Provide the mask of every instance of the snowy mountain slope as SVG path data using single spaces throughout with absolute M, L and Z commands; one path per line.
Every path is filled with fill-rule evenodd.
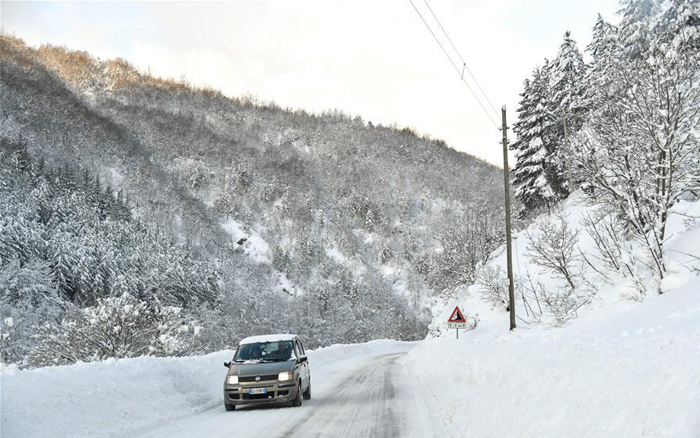
M 560 212 L 572 234 L 576 236 L 574 254 L 579 256 L 573 267 L 581 278 L 578 287 L 585 293 L 584 304 L 574 312 L 569 320 L 589 316 L 593 318 L 636 306 L 637 302 L 652 298 L 659 292 L 668 293 L 695 279 L 700 272 L 700 202 L 681 202 L 673 208 L 668 227 L 668 238 L 664 246 L 670 274 L 659 283 L 645 270 L 643 250 L 630 242 L 631 251 L 638 260 L 638 281 L 645 283 L 646 295 L 640 296 L 632 281 L 615 272 L 606 272 L 600 260 L 600 252 L 586 226 L 586 220 L 597 216 L 598 206 L 588 204 L 582 192 L 576 192 L 562 203 Z M 531 249 L 532 239 L 538 236 L 536 229 L 540 224 L 558 220 L 553 215 L 542 214 L 527 228 L 513 236 L 513 266 L 516 288 L 516 308 L 517 324 L 522 327 L 537 326 L 556 326 L 561 325 L 547 309 L 545 303 L 541 302 L 542 312 L 538 311 L 536 303 L 528 301 L 526 310 L 522 294 L 526 300 L 532 300 L 532 293 L 528 289 L 530 279 L 541 284 L 544 289 L 558 291 L 564 288 L 565 280 L 534 262 Z M 478 282 L 457 288 L 453 297 L 434 307 L 431 333 L 438 336 L 445 333 L 447 320 L 455 305 L 459 304 L 469 319 L 478 321 L 479 331 L 494 325 L 502 326 L 508 317 L 504 303 L 490 301 L 484 284 Z M 506 282 L 506 260 L 505 245 L 492 253 L 491 260 L 480 269 L 500 273 L 501 291 L 507 293 Z M 590 261 L 591 266 L 584 260 L 583 256 Z
M 548 214 L 537 218 L 529 228 L 520 232 L 514 241 L 518 329 L 509 333 L 508 315 L 503 304 L 486 300 L 480 283 L 458 289 L 455 297 L 435 308 L 431 332 L 435 335 L 411 351 L 404 360 L 416 380 L 440 407 L 445 419 L 467 435 L 483 437 L 515 436 L 522 437 L 658 437 L 695 438 L 700 436 L 700 281 L 698 274 L 700 255 L 700 202 L 682 202 L 674 207 L 665 248 L 670 273 L 659 285 L 641 268 L 638 275 L 647 285 L 647 295 L 639 297 L 630 281 L 608 272 L 599 273 L 586 263 L 580 266 L 591 297 L 562 328 L 546 310 L 537 318 L 525 310 L 518 280 L 528 273 L 549 290 L 561 291 L 564 280 L 534 263 L 528 248 L 538 223 L 553 219 Z M 577 238 L 578 249 L 596 265 L 597 248 L 583 222 L 584 218 L 596 215 L 596 207 L 585 203 L 580 193 L 575 193 L 561 208 Z M 447 330 L 445 322 L 457 304 L 476 327 L 456 340 L 454 330 Z M 505 253 L 501 248 L 485 268 L 505 270 Z M 632 248 L 641 261 L 643 255 L 639 248 Z M 615 284 L 604 281 L 603 273 Z M 534 299 L 526 290 L 526 300 Z
M 412 130 L 382 126 L 334 111 L 315 114 L 223 95 L 215 90 L 192 87 L 185 82 L 153 77 L 121 60 L 100 60 L 87 54 L 49 45 L 31 48 L 18 38 L 2 34 L 0 40 L 0 98 L 2 102 L 0 141 L 23 144 L 34 161 L 44 163 L 50 171 L 68 166 L 76 174 L 87 172 L 99 179 L 101 189 L 124 193 L 135 216 L 170 232 L 174 244 L 184 247 L 216 268 L 212 284 L 227 313 L 241 313 L 233 324 L 219 324 L 231 330 L 223 338 L 232 341 L 258 331 L 291 330 L 304 336 L 312 346 L 386 338 L 419 339 L 424 336 L 429 318 L 425 304 L 431 297 L 472 277 L 475 263 L 493 250 L 501 237 L 500 172 L 496 167 L 448 147 L 444 142 L 415 134 Z M 349 315 L 347 327 L 333 326 L 331 318 L 315 318 L 312 325 L 304 315 L 331 315 L 342 312 Z M 207 352 L 229 347 L 203 330 Z M 268 307 L 291 309 L 284 320 L 269 317 Z M 437 252 L 449 245 L 470 247 L 469 253 Z M 116 279 L 109 276 L 99 292 L 109 297 Z M 348 257 L 352 269 L 327 253 L 334 249 Z M 85 257 L 74 265 L 96 270 L 97 263 Z M 404 315 L 400 326 L 386 323 L 394 312 Z M 0 268 L 15 255 L 0 254 Z M 162 285 L 147 285 L 155 291 Z

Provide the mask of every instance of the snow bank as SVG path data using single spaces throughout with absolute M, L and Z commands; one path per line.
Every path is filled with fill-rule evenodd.
M 315 350 L 309 350 L 308 355 L 312 367 L 321 367 L 327 364 L 347 359 L 355 359 L 361 357 L 369 357 L 382 354 L 388 354 L 401 352 L 405 352 L 408 347 L 419 344 L 415 342 L 406 342 L 390 340 L 377 340 L 359 344 L 339 344 Z
M 671 293 L 652 297 L 643 303 L 626 311 L 604 317 L 589 316 L 561 329 L 521 329 L 509 334 L 507 323 L 487 330 L 475 330 L 455 341 L 454 334 L 428 340 L 410 351 L 404 361 L 411 374 L 453 430 L 450 436 L 545 438 L 576 437 L 616 438 L 651 437 L 700 438 L 700 278 Z
M 3 369 L 0 374 L 1 402 L 0 409 L 2 437 L 90 437 L 131 436 L 136 432 L 211 408 L 219 407 L 222 402 L 222 387 L 226 369 L 221 365 L 232 357 L 233 351 L 222 351 L 204 356 L 177 358 L 158 358 L 150 357 L 42 368 L 34 370 Z M 323 372 L 323 367 L 339 360 L 407 350 L 407 344 L 393 341 L 374 341 L 366 344 L 338 345 L 307 352 L 313 372 Z
M 233 355 L 231 351 L 225 351 L 199 357 L 177 358 L 158 358 L 150 357 L 42 368 L 34 370 L 4 370 L 0 376 L 2 387 L 2 433 L 4 437 L 76 436 L 124 436 L 131 432 L 163 421 L 167 421 L 214 406 L 213 391 L 221 388 L 225 371 L 222 363 Z

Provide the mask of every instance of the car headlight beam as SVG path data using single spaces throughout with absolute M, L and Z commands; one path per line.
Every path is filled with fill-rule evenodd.
M 283 372 L 280 372 L 278 376 L 278 380 L 281 381 L 287 381 L 292 380 L 292 378 L 293 376 L 291 371 L 287 371 Z
M 236 375 L 228 375 L 226 381 L 228 385 L 234 385 L 238 384 L 238 376 Z

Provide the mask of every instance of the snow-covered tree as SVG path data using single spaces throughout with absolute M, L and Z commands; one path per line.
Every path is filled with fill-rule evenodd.
M 619 217 L 627 227 L 629 236 L 640 240 L 648 250 L 648 261 L 661 279 L 667 274 L 663 251 L 670 210 L 681 198 L 698 193 L 700 168 L 700 145 L 697 133 L 700 125 L 700 71 L 694 42 L 698 32 L 691 6 L 690 13 L 683 3 L 664 3 L 664 9 L 655 1 L 628 1 L 623 8 L 616 62 L 605 74 L 609 83 L 617 83 L 615 92 L 607 93 L 590 114 L 584 127 L 572 142 L 570 155 L 578 177 L 591 185 L 591 198 Z M 685 18 L 676 20 L 680 10 Z
M 619 36 L 621 43 L 620 51 L 619 55 L 630 61 L 642 61 L 646 60 L 649 53 L 650 45 L 652 37 L 652 31 L 649 26 L 651 18 L 659 12 L 660 0 L 621 0 L 621 9 L 618 13 L 621 17 L 621 21 L 619 27 Z
M 547 168 L 552 164 L 548 160 L 550 153 L 552 116 L 549 110 L 549 79 L 547 75 L 549 69 L 549 65 L 546 61 L 544 66 L 536 68 L 531 79 L 525 81 L 525 86 L 518 109 L 518 122 L 513 126 L 517 139 L 510 148 L 516 150 L 516 162 L 513 172 L 513 183 L 515 196 L 522 204 L 524 212 L 533 211 L 553 203 L 556 199 L 553 184 L 558 184 L 550 177 L 557 174 Z
M 82 309 L 65 318 L 58 325 L 47 322 L 40 324 L 36 327 L 36 344 L 32 346 L 28 359 L 31 364 L 40 366 L 73 363 L 79 361 L 86 362 L 111 358 L 135 357 L 144 355 L 171 356 L 190 354 L 194 352 L 195 338 L 199 331 L 198 324 L 189 317 L 179 308 L 146 303 L 127 294 L 121 296 L 99 299 L 96 305 Z
M 551 101 L 549 107 L 551 122 L 549 127 L 550 141 L 547 147 L 548 153 L 547 162 L 553 189 L 558 200 L 568 196 L 574 182 L 571 177 L 564 152 L 570 134 L 575 132 L 582 126 L 584 113 L 581 84 L 583 81 L 586 67 L 581 54 L 577 47 L 576 42 L 571 38 L 571 34 L 567 31 L 558 53 L 552 62 L 549 70 L 550 90 Z
M 564 152 L 570 134 L 577 131 L 582 125 L 586 111 L 586 102 L 583 95 L 583 82 L 586 67 L 575 42 L 571 37 L 570 32 L 566 32 L 557 56 L 550 62 L 546 60 L 544 66 L 536 68 L 531 79 L 527 80 L 518 109 L 519 120 L 513 128 L 518 140 L 511 146 L 516 152 L 516 160 L 513 183 L 516 197 L 522 202 L 524 216 L 543 207 L 549 207 L 567 196 L 573 183 Z
M 6 363 L 22 363 L 35 341 L 33 337 L 35 332 L 34 327 L 45 322 L 55 322 L 60 316 L 66 304 L 61 298 L 52 280 L 48 263 L 34 259 L 22 264 L 16 259 L 0 267 L 0 361 Z
M 557 324 L 563 324 L 575 316 L 578 309 L 589 302 L 592 297 L 592 291 L 588 288 L 583 273 L 583 256 L 578 249 L 578 232 L 573 231 L 564 212 L 558 206 L 551 216 L 539 219 L 527 233 L 528 241 L 527 254 L 532 262 L 543 271 L 562 282 L 560 287 L 541 289 L 539 297 L 555 319 Z
M 578 278 L 582 270 L 582 259 L 576 249 L 578 242 L 578 234 L 572 230 L 564 213 L 559 208 L 549 217 L 538 220 L 527 236 L 530 242 L 527 249 L 527 253 L 531 261 L 536 265 L 552 273 L 554 277 L 560 278 L 565 283 L 565 287 L 575 292 L 578 287 Z
M 586 74 L 580 86 L 580 93 L 582 97 L 581 105 L 583 112 L 583 116 L 588 117 L 591 111 L 595 110 L 607 97 L 620 91 L 619 82 L 615 80 L 615 70 L 619 63 L 618 31 L 617 27 L 605 21 L 599 13 L 593 29 L 593 37 L 586 49 L 592 59 L 586 70 Z

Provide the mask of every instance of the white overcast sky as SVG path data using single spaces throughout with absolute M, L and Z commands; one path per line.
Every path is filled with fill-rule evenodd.
M 409 1 L 326 1 L 162 2 L 12 2 L 0 1 L 0 26 L 34 46 L 47 42 L 87 51 L 101 58 L 123 57 L 141 69 L 160 76 L 183 77 L 194 84 L 206 84 L 233 96 L 252 94 L 263 100 L 316 112 L 335 108 L 377 123 L 412 127 L 421 133 L 445 140 L 451 146 L 501 166 L 500 134 L 485 115 L 418 16 Z M 505 103 L 512 123 L 523 81 L 543 58 L 555 56 L 566 30 L 570 30 L 582 50 L 589 41 L 597 13 L 616 22 L 617 0 L 443 1 L 435 0 L 428 2 L 497 110 Z M 458 64 L 462 65 L 422 0 L 413 1 Z

